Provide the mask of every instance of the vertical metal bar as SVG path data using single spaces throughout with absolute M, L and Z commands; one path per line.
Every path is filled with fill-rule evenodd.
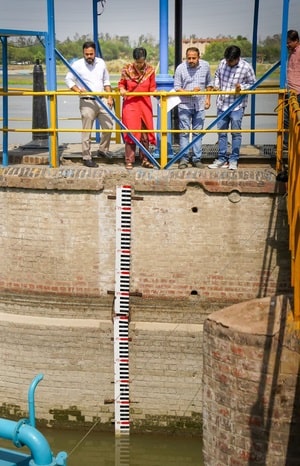
M 47 0 L 47 9 L 48 31 L 45 38 L 46 44 L 46 62 L 47 84 L 47 91 L 57 91 L 56 68 L 55 45 L 55 23 L 54 0 Z M 56 167 L 59 165 L 58 160 L 58 143 L 57 130 L 50 135 L 49 146 L 49 151 L 50 163 L 52 167 Z M 57 113 L 53 115 L 53 109 L 57 107 L 54 103 L 52 110 L 50 108 L 50 99 L 48 96 L 48 110 L 51 115 L 51 127 L 57 129 L 58 120 L 57 119 Z
M 280 62 L 281 60 L 280 77 L 280 88 L 282 89 L 286 87 L 286 66 L 285 66 L 287 59 L 287 48 L 286 44 L 287 38 L 288 23 L 289 7 L 289 0 L 283 0 L 282 24 L 281 45 L 281 55 Z
M 282 129 L 284 126 L 284 111 L 285 97 L 285 93 L 283 92 L 279 92 L 278 95 L 278 103 L 277 126 L 278 130 L 277 135 L 277 147 L 276 164 L 276 168 L 277 172 L 281 170 L 282 170 L 282 156 L 283 134 Z
M 8 96 L 4 94 L 3 99 L 3 143 L 2 166 L 8 166 L 8 130 L 7 132 L 8 126 Z M 7 37 L 5 36 L 1 39 L 2 43 L 2 53 L 3 75 L 3 88 L 4 92 L 8 92 L 8 69 L 7 65 L 8 61 L 7 46 Z
M 174 13 L 175 23 L 175 61 L 174 65 L 175 67 L 174 72 L 176 68 L 182 61 L 182 0 L 175 0 L 175 9 Z
M 93 39 L 96 45 L 96 55 L 102 58 L 102 53 L 98 37 L 98 6 L 99 0 L 93 0 Z M 96 143 L 100 143 L 101 137 L 99 132 L 96 132 L 95 137 L 95 139 Z M 98 119 L 96 119 L 95 124 L 96 130 L 100 130 L 100 125 Z
M 58 155 L 57 132 L 57 98 L 56 94 L 53 94 L 48 97 L 49 113 L 50 117 L 49 128 L 49 144 L 50 166 L 56 169 L 59 165 Z
M 159 27 L 160 49 L 160 73 L 156 76 L 157 90 L 159 91 L 163 90 L 170 91 L 173 87 L 174 82 L 173 77 L 168 74 L 168 57 L 169 59 L 168 50 L 168 16 L 169 12 L 168 5 L 168 0 L 160 0 L 159 17 Z M 172 136 L 173 135 L 169 134 L 168 139 L 168 151 L 171 157 L 173 155 L 172 146 Z M 158 108 L 157 115 L 157 128 L 160 128 L 161 122 L 161 113 L 160 108 Z M 159 152 L 161 142 L 160 133 L 157 136 L 157 148 Z M 168 118 L 169 127 L 171 125 L 171 116 L 169 113 Z
M 159 28 L 160 50 L 160 74 L 164 75 L 168 75 L 168 0 L 160 0 L 160 9 Z
M 101 49 L 99 44 L 98 35 L 98 9 L 97 4 L 98 6 L 98 0 L 92 0 L 93 2 L 92 8 L 93 10 L 93 39 L 96 45 L 96 52 L 97 56 L 102 57 Z
M 120 120 L 121 116 L 121 98 L 120 94 L 116 94 L 115 99 L 115 114 Z M 121 142 L 121 133 L 117 132 L 116 133 L 115 139 L 117 144 L 120 144 Z M 121 128 L 117 121 L 116 122 L 116 129 L 121 129 Z
M 253 25 L 252 48 L 252 66 L 254 70 L 255 74 L 256 74 L 257 51 L 257 33 L 258 27 L 259 5 L 259 0 L 255 0 L 254 12 Z M 251 94 L 251 109 L 250 128 L 253 129 L 255 128 L 255 117 L 256 101 L 256 97 L 254 93 L 252 96 Z M 253 145 L 255 144 L 255 133 L 250 133 L 250 144 Z
M 174 14 L 175 22 L 174 34 L 175 40 L 175 53 L 174 74 L 177 67 L 182 61 L 183 58 L 182 53 L 182 0 L 175 0 L 175 9 Z M 178 106 L 175 106 L 171 111 L 171 127 L 176 130 L 180 129 L 179 128 Z M 171 136 L 173 144 L 179 144 L 180 142 L 179 133 L 175 133 Z
M 162 93 L 161 98 L 161 110 L 160 108 L 161 116 L 161 167 L 164 168 L 167 163 L 168 159 L 168 123 L 167 102 L 167 94 L 163 95 Z

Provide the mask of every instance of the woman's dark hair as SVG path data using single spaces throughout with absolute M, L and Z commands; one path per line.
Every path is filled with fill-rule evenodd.
M 224 56 L 225 59 L 230 61 L 235 60 L 241 56 L 241 49 L 237 46 L 234 45 L 230 46 L 225 49 Z
M 142 59 L 146 59 L 147 55 L 147 53 L 146 49 L 142 47 L 138 47 L 133 50 L 133 56 L 134 60 Z

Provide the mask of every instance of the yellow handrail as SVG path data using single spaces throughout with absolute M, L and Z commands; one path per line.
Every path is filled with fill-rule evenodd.
M 300 323 L 300 175 L 300 108 L 296 94 L 292 94 L 289 99 L 289 116 L 290 114 L 289 129 L 288 158 L 288 189 L 287 204 L 289 228 L 289 242 L 291 254 L 291 280 L 294 291 L 294 319 L 298 326 Z
M 160 168 L 164 168 L 167 164 L 168 152 L 168 135 L 182 132 L 182 130 L 168 128 L 167 104 L 168 98 L 173 96 L 204 95 L 216 96 L 220 94 L 236 94 L 235 92 L 223 91 L 201 91 L 194 93 L 186 91 L 176 92 L 157 91 L 155 92 L 142 93 L 136 92 L 128 93 L 128 95 L 142 95 L 153 96 L 159 99 L 160 103 L 160 128 L 152 130 L 126 129 L 121 128 L 117 120 L 114 128 L 111 130 L 93 129 L 93 133 L 111 132 L 115 134 L 115 142 L 121 142 L 121 133 L 148 132 L 154 132 L 160 135 Z M 64 129 L 57 127 L 57 97 L 62 95 L 78 97 L 78 94 L 68 90 L 48 91 L 38 92 L 30 90 L 23 90 L 14 88 L 10 89 L 6 92 L 0 88 L 0 96 L 44 96 L 49 98 L 49 119 L 50 121 L 48 130 L 44 128 L 27 129 L 21 128 L 5 128 L 6 132 L 29 132 L 36 133 L 49 131 L 49 136 L 50 162 L 52 167 L 57 167 L 59 163 L 57 135 L 61 132 L 91 132 L 88 130 L 73 128 Z M 283 111 L 279 112 L 277 128 L 251 129 L 242 129 L 241 133 L 277 133 L 277 168 L 279 171 L 282 157 L 283 125 Z M 278 94 L 279 98 L 279 103 L 278 108 L 283 108 L 284 98 L 286 91 L 285 89 L 271 88 L 264 88 L 251 91 L 240 91 L 239 96 L 252 94 L 259 95 Z M 119 121 L 121 118 L 121 97 L 118 91 L 100 93 L 92 92 L 83 93 L 80 95 L 94 95 L 100 97 L 107 97 L 113 95 L 115 102 L 115 114 Z M 232 130 L 205 129 L 196 131 L 191 129 L 183 132 L 200 134 L 226 132 L 231 133 Z M 5 130 L 0 128 L 0 132 Z

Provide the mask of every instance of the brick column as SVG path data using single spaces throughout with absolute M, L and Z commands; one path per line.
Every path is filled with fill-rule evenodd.
M 221 466 L 264 465 L 281 466 L 285 464 L 299 464 L 300 452 L 300 420 L 299 411 L 300 405 L 299 372 L 299 339 L 294 327 L 288 298 L 283 295 L 269 298 L 258 299 L 235 305 L 211 314 L 207 319 L 204 326 L 203 417 L 204 466 Z

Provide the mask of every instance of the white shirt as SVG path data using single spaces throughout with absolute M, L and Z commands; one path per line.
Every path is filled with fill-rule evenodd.
M 88 64 L 84 58 L 79 59 L 75 61 L 72 65 L 72 67 L 92 92 L 104 92 L 104 86 L 110 86 L 110 80 L 108 71 L 105 63 L 103 59 L 95 56 L 94 64 Z M 75 84 L 82 89 L 83 86 L 77 79 L 73 73 L 69 70 L 65 78 L 66 85 L 71 89 Z

